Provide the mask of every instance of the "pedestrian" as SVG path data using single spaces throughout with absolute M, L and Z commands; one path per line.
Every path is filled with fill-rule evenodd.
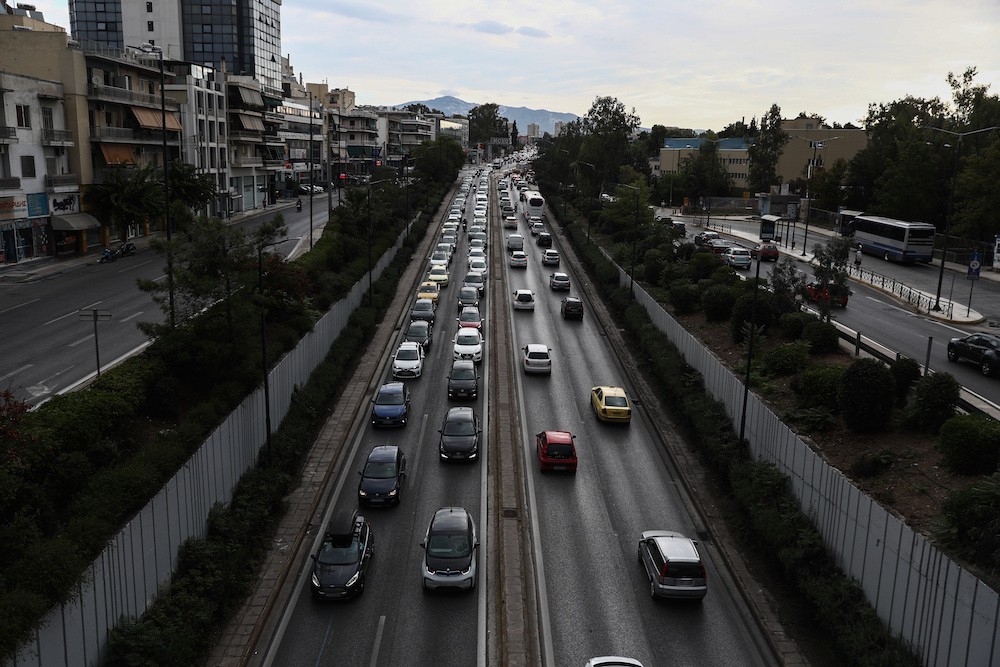
M 859 245 L 855 250 L 854 263 L 855 267 L 860 268 L 862 260 L 862 255 L 861 246 Z

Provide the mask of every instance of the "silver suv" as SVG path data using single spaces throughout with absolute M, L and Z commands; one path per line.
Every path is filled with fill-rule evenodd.
M 707 578 L 705 568 L 694 541 L 677 532 L 652 530 L 643 532 L 638 547 L 638 560 L 643 567 L 649 581 L 649 590 L 651 597 L 663 597 L 701 600 L 707 594 Z

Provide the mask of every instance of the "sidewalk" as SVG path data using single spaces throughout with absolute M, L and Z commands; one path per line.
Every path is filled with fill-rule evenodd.
M 940 310 L 918 305 L 925 303 L 929 304 L 935 301 L 934 294 L 910 288 L 895 280 L 875 273 L 863 266 L 859 269 L 848 265 L 850 279 L 877 289 L 914 306 L 920 314 L 939 320 L 956 324 L 976 324 L 987 320 L 985 316 L 964 304 L 944 298 L 940 298 Z M 758 234 L 745 229 L 735 228 L 734 224 L 750 224 L 751 218 L 740 215 L 712 217 L 709 228 L 725 235 L 756 244 L 760 242 Z M 780 253 L 807 265 L 812 263 L 814 256 L 811 252 L 803 252 L 799 249 L 792 249 L 776 243 Z M 810 228 L 810 243 L 831 238 L 834 233 L 824 228 Z M 705 229 L 701 216 L 673 216 L 688 223 L 689 234 L 694 229 Z M 949 272 L 966 273 L 967 267 L 961 264 L 946 262 L 945 267 Z M 979 274 L 981 279 L 1000 282 L 1000 272 L 983 271 Z M 904 293 L 913 296 L 909 300 L 902 297 Z M 939 266 L 940 262 L 936 261 L 934 266 Z
M 26 259 L 16 263 L 0 264 L 0 283 L 8 283 L 29 282 L 72 271 L 86 265 L 97 263 L 101 256 L 102 248 L 95 246 L 86 254 L 63 259 L 50 256 Z M 296 200 L 279 200 L 277 204 L 262 208 L 236 213 L 226 219 L 227 224 L 233 224 L 257 217 L 280 212 L 294 208 Z M 147 250 L 153 237 L 161 235 L 163 232 L 155 231 L 148 235 L 131 239 L 139 252 Z

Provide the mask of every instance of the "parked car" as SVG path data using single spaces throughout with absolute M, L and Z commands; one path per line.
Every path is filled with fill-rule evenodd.
M 415 300 L 410 312 L 410 320 L 425 320 L 433 324 L 436 314 L 434 303 L 430 298 L 419 298 Z
M 591 404 L 598 418 L 603 421 L 626 423 L 630 422 L 632 410 L 631 405 L 624 388 L 615 386 L 598 386 L 591 389 Z
M 365 517 L 352 510 L 341 510 L 330 522 L 316 554 L 312 555 L 313 566 L 311 580 L 312 597 L 321 600 L 345 600 L 361 594 L 364 590 L 368 565 L 374 553 L 374 540 L 370 526 Z
M 443 589 L 474 590 L 477 580 L 477 560 L 479 543 L 473 518 L 464 507 L 444 507 L 434 513 L 420 547 L 425 551 L 421 566 L 422 586 L 425 591 Z
M 750 252 L 748 249 L 740 247 L 730 247 L 722 254 L 722 258 L 725 263 L 732 268 L 737 269 L 744 269 L 748 270 L 751 266 L 752 261 Z
M 392 367 L 392 377 L 397 379 L 408 378 L 418 378 L 421 376 L 425 356 L 423 347 L 420 343 L 409 341 L 403 341 L 393 356 Z
M 846 308 L 851 291 L 847 285 L 837 285 L 833 283 L 823 283 L 814 280 L 806 284 L 805 289 L 806 296 L 810 301 L 819 302 L 825 302 L 832 306 L 836 306 Z
M 582 300 L 576 297 L 565 297 L 561 303 L 560 312 L 563 319 L 583 319 L 584 309 Z
M 751 257 L 758 258 L 762 261 L 769 261 L 776 262 L 780 256 L 779 250 L 776 244 L 767 242 L 756 244 L 751 250 Z
M 478 458 L 479 439 L 481 431 L 479 419 L 472 407 L 455 407 L 449 409 L 439 430 L 439 456 L 442 461 L 466 460 L 471 461 Z
M 421 345 L 426 353 L 432 341 L 433 333 L 433 329 L 430 322 L 426 320 L 411 320 L 404 334 L 404 341 L 415 342 Z
M 453 360 L 451 372 L 448 377 L 448 397 L 454 399 L 475 399 L 478 395 L 478 388 L 479 376 L 474 362 L 470 360 Z
M 514 251 L 510 253 L 509 264 L 511 268 L 526 268 L 528 263 L 527 256 L 523 251 Z
M 549 430 L 536 434 L 536 453 L 540 472 L 560 471 L 576 473 L 578 462 L 576 449 L 574 443 L 575 436 L 569 432 L 565 431 Z
M 535 306 L 534 293 L 526 289 L 518 289 L 513 294 L 513 299 L 512 304 L 514 310 L 528 310 L 533 311 Z
M 358 488 L 358 504 L 377 505 L 394 505 L 399 503 L 406 474 L 406 458 L 401 449 L 394 445 L 376 445 L 370 452 L 363 469 L 358 473 L 361 478 Z
M 549 275 L 549 285 L 551 290 L 558 291 L 568 291 L 571 287 L 571 282 L 569 277 L 566 273 L 560 272 L 555 272 Z
M 662 597 L 701 600 L 707 593 L 707 574 L 695 541 L 678 532 L 658 530 L 642 532 L 638 547 L 638 559 L 643 568 L 649 583 L 649 591 L 651 598 Z
M 947 347 L 947 357 L 949 361 L 956 362 L 965 359 L 978 365 L 982 375 L 989 377 L 1000 371 L 1000 336 L 989 333 L 974 333 L 963 337 L 952 338 Z
M 546 345 L 540 344 L 528 344 L 523 349 L 523 365 L 525 373 L 534 373 L 551 374 L 551 351 Z
M 408 418 L 410 403 L 410 392 L 403 382 L 391 382 L 382 385 L 372 399 L 371 420 L 373 426 L 405 426 Z
M 453 357 L 455 360 L 462 359 L 471 360 L 476 363 L 482 361 L 483 357 L 483 340 L 479 329 L 468 327 L 461 327 L 455 335 L 453 339 Z

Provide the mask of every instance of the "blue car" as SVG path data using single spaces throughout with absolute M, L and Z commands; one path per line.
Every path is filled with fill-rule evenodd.
M 408 416 L 410 404 L 410 394 L 403 382 L 391 382 L 381 386 L 372 400 L 371 420 L 373 426 L 405 426 Z

